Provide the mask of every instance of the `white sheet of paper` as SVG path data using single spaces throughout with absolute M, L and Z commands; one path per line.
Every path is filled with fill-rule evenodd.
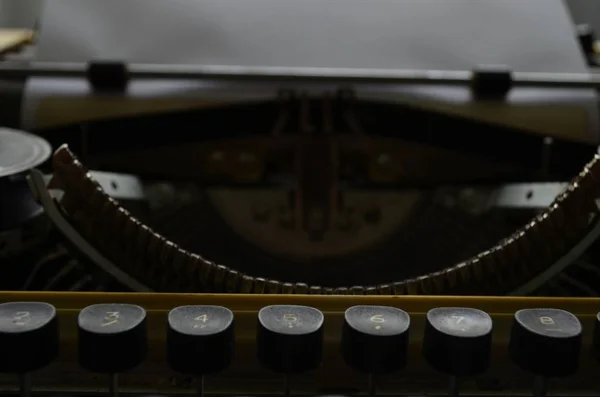
M 506 64 L 516 71 L 541 72 L 586 72 L 587 68 L 575 37 L 568 12 L 561 0 L 241 0 L 45 0 L 42 16 L 37 59 L 44 61 L 85 62 L 94 59 L 107 59 L 141 63 L 303 67 L 440 69 L 457 70 L 471 69 L 477 64 Z M 398 100 L 406 101 L 406 96 L 468 106 L 471 100 L 468 90 L 460 88 L 405 87 L 397 89 L 390 87 L 385 96 L 391 100 L 389 93 L 398 92 Z M 552 90 L 566 104 L 583 104 L 594 123 L 597 119 L 594 93 L 588 90 Z M 517 91 L 511 97 L 511 104 L 548 103 L 548 91 L 526 90 L 526 101 Z M 34 82 L 30 86 L 34 97 L 38 91 L 50 96 L 47 83 L 37 86 Z M 498 122 L 511 124 L 504 112 Z M 462 113 L 477 118 L 477 111 L 467 111 Z M 81 95 L 89 95 L 88 90 L 82 87 Z M 185 96 L 190 90 L 181 90 Z M 369 93 L 370 98 L 378 95 Z
M 566 9 L 561 0 L 333 0 L 46 0 L 41 25 L 38 59 L 48 61 L 86 61 L 97 58 L 120 59 L 132 62 L 220 65 L 339 67 L 356 68 L 403 68 L 470 69 L 477 64 L 507 64 L 517 71 L 562 72 L 584 72 L 585 68 Z

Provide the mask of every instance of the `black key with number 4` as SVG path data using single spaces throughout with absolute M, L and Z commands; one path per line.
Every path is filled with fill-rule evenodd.
M 201 375 L 214 373 L 224 370 L 230 365 L 234 352 L 234 315 L 228 308 L 217 306 L 182 306 L 174 309 L 168 314 L 167 345 L 167 359 L 171 368 L 178 372 L 195 375 Z

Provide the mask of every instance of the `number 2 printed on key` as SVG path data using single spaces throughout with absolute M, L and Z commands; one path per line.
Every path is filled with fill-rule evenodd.
M 16 325 L 21 326 L 25 325 L 29 322 L 30 318 L 30 313 L 26 311 L 19 311 L 21 312 L 16 312 L 14 316 L 13 317 L 13 323 Z

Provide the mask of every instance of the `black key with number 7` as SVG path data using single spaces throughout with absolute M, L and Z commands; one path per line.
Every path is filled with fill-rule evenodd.
M 463 377 L 471 377 L 485 372 L 490 367 L 492 344 L 492 320 L 488 314 L 480 310 L 472 308 L 449 307 L 433 308 L 427 313 L 425 330 L 423 342 L 423 354 L 427 362 L 435 369 L 450 376 L 449 389 L 449 396 L 456 396 L 459 392 L 459 379 Z

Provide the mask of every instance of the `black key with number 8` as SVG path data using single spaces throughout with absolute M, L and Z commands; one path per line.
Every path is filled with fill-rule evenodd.
M 522 309 L 515 313 L 509 343 L 509 353 L 514 362 L 526 371 L 541 377 L 560 377 L 572 375 L 577 369 L 582 340 L 582 327 L 576 316 L 564 310 L 547 308 Z
M 97 304 L 83 308 L 78 317 L 79 343 L 79 361 L 81 366 L 92 372 L 114 374 L 126 371 L 139 365 L 145 358 L 147 351 L 146 313 L 144 309 L 136 305 L 126 304 Z

